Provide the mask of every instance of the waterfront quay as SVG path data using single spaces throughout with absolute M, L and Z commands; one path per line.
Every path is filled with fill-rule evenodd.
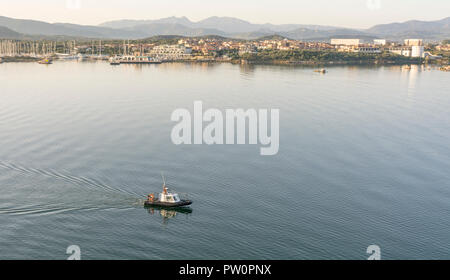
M 277 36 L 266 37 L 254 40 L 243 40 L 233 39 L 216 36 L 192 37 L 170 36 L 137 40 L 113 40 L 103 41 L 99 40 L 41 41 L 0 40 L 0 61 L 4 62 L 17 61 L 34 61 L 49 58 L 55 59 L 100 60 L 128 61 L 142 61 L 171 62 L 182 61 L 253 63 L 302 64 L 332 63 L 337 64 L 356 63 L 390 64 L 395 63 L 436 63 L 444 65 L 449 65 L 450 42 L 446 41 L 438 42 L 425 42 L 421 39 L 407 39 L 396 42 L 383 39 L 377 39 L 370 41 L 356 38 L 352 39 L 332 39 L 328 41 L 306 41 L 294 40 Z

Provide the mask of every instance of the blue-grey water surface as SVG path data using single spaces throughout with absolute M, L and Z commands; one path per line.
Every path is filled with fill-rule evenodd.
M 228 64 L 168 64 L 141 66 L 123 65 L 114 67 L 105 62 L 56 62 L 49 66 L 32 63 L 3 63 L 0 69 L 0 259 L 67 259 L 66 248 L 70 245 L 80 245 L 83 259 L 367 259 L 366 248 L 373 244 L 380 246 L 382 259 L 450 259 L 450 77 L 447 73 L 421 66 L 405 67 L 332 67 L 326 75 L 315 73 L 312 68 L 269 66 L 244 66 Z M 276 156 L 261 156 L 257 145 L 174 145 L 169 137 L 174 124 L 169 118 L 176 108 L 192 109 L 195 100 L 202 100 L 204 108 L 256 108 L 280 108 L 280 150 Z M 143 209 L 141 200 L 146 194 L 161 190 L 161 171 L 166 175 L 169 186 L 193 200 L 192 213 Z

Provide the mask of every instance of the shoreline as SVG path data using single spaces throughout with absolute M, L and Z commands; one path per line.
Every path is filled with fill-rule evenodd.
M 404 65 L 421 65 L 428 64 L 424 61 L 411 60 L 399 61 L 366 61 L 360 60 L 338 61 L 303 61 L 281 60 L 262 61 L 242 60 L 235 60 L 230 63 L 236 64 L 240 64 L 259 65 L 278 65 L 297 66 L 295 65 L 302 66 L 346 66 L 344 65 L 355 66 L 359 65 L 368 66 L 366 65 L 375 66 Z
M 358 60 L 322 61 L 306 61 L 284 60 L 267 60 L 265 61 L 240 59 L 226 60 L 221 59 L 187 60 L 182 60 L 166 61 L 162 63 L 228 63 L 238 65 L 252 65 L 295 66 L 325 67 L 338 66 L 388 66 L 411 65 L 430 65 L 443 67 L 447 67 L 449 65 L 440 61 L 410 60 L 401 61 L 383 60 L 378 60 L 370 61 Z M 28 63 L 41 61 L 41 58 L 31 57 L 0 57 L 0 63 Z M 57 61 L 60 59 L 54 59 Z
M 43 59 L 41 58 L 31 57 L 27 57 L 25 56 L 23 57 L 0 57 L 0 61 L 1 63 L 16 62 L 37 62 Z

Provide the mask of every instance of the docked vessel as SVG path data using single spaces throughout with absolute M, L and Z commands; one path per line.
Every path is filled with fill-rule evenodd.
M 170 192 L 166 186 L 164 176 L 163 179 L 163 189 L 162 193 L 160 193 L 158 198 L 155 197 L 155 194 L 149 194 L 146 201 L 144 202 L 144 206 L 149 207 L 170 208 L 174 208 L 187 206 L 192 204 L 192 200 L 180 199 L 179 194 Z
M 127 55 L 129 56 L 123 56 L 119 58 L 115 59 L 118 61 L 122 64 L 161 64 L 162 62 L 161 60 L 148 56 L 131 56 Z
M 109 59 L 110 65 L 120 65 L 120 61 L 119 58 L 115 57 L 112 57 Z
M 78 59 L 78 56 L 74 54 L 70 54 L 56 53 L 56 57 L 60 60 L 74 60 Z
M 79 61 L 83 61 L 87 60 L 87 56 L 83 54 L 79 53 L 77 56 L 77 58 Z

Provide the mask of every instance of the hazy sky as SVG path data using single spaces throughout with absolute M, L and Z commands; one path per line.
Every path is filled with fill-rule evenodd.
M 117 19 L 154 19 L 172 16 L 185 16 L 194 21 L 200 20 L 210 16 L 228 16 L 237 17 L 255 23 L 264 23 L 268 22 L 276 24 L 289 23 L 331 25 L 347 27 L 363 28 L 382 23 L 399 22 L 413 19 L 426 20 L 436 20 L 450 16 L 450 0 L 220 0 L 94 0 L 0 0 L 0 15 L 9 17 L 42 20 L 50 22 L 65 22 L 95 25 L 105 21 Z

